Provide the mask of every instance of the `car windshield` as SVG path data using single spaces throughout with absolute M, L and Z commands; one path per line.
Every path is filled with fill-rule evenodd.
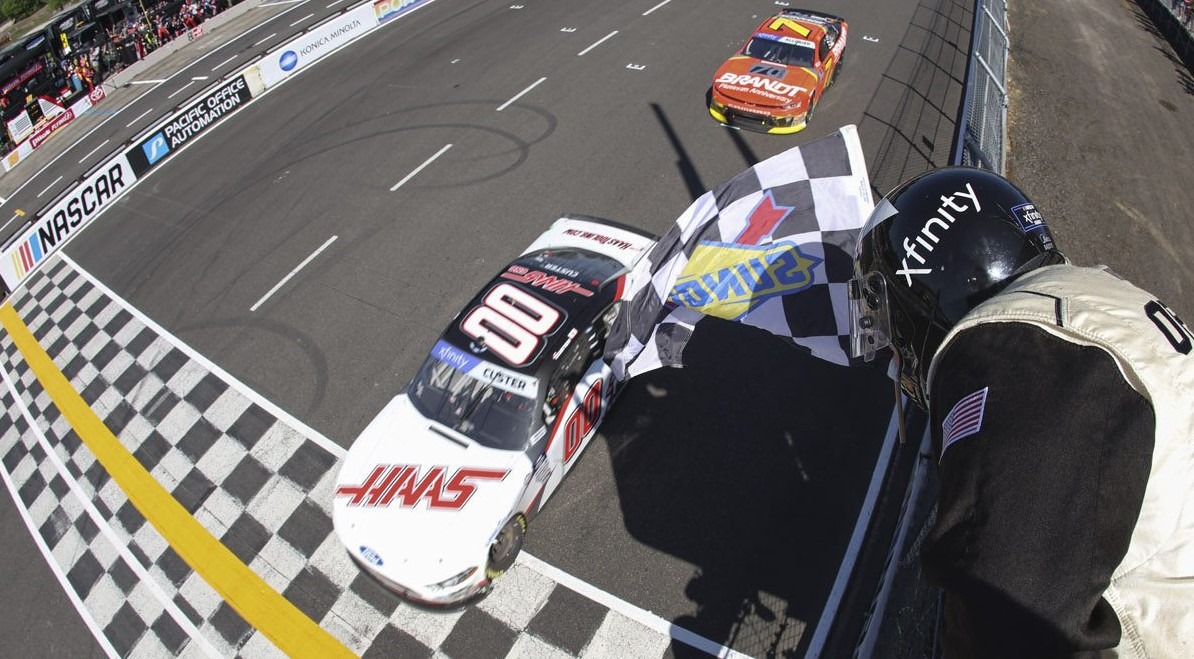
M 812 67 L 814 62 L 815 50 L 810 42 L 793 42 L 789 39 L 782 41 L 767 35 L 757 34 L 748 42 L 743 54 L 759 59 L 770 62 L 799 67 Z
M 533 397 L 538 392 L 537 380 L 477 359 L 441 341 L 436 346 L 409 387 L 408 395 L 414 406 L 426 417 L 459 432 L 486 447 L 507 450 L 523 450 L 527 444 L 534 419 Z

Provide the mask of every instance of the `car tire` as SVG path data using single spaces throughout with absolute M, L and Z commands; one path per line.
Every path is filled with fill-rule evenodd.
M 507 522 L 497 534 L 489 551 L 489 558 L 486 568 L 486 575 L 490 580 L 495 579 L 505 573 L 514 563 L 524 543 L 527 525 L 525 517 L 519 514 Z
M 816 103 L 820 98 L 814 97 L 810 98 L 810 102 L 809 107 L 806 113 L 804 121 L 806 128 L 811 121 Z

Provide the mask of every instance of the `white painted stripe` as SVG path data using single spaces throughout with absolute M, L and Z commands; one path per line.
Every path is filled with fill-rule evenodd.
M 37 197 L 40 198 L 60 181 L 64 178 L 61 174 L 51 183 L 45 187 L 42 191 L 37 194 Z
M 99 145 L 85 155 L 78 161 L 80 164 L 84 163 L 87 159 L 106 145 L 110 142 L 110 139 L 106 139 Z
M 496 111 L 500 112 L 512 104 L 518 99 L 546 80 L 546 77 L 543 77 L 538 80 L 498 107 Z
M 168 95 L 168 98 L 172 98 L 177 95 L 183 92 L 187 88 L 196 82 L 193 80 L 188 82 L 174 92 Z
M 833 587 L 818 621 L 805 656 L 810 657 L 819 657 L 823 652 L 828 635 L 844 596 L 845 589 L 861 551 L 861 547 L 879 496 L 887 469 L 892 457 L 897 438 L 900 433 L 900 406 L 906 398 L 900 396 L 893 410 L 882 449 L 876 461 L 870 484 L 859 513 L 851 539 L 839 568 Z
M 0 467 L 0 476 L 9 492 L 17 510 L 28 529 L 30 535 L 35 542 L 47 565 L 59 582 L 63 590 L 70 600 L 83 621 L 108 657 L 114 658 L 119 656 L 87 609 L 53 556 L 22 502 L 8 472 Z
M 126 84 L 133 85 L 156 84 L 161 84 L 167 81 L 169 79 L 154 79 L 152 80 L 139 80 L 131 81 Z
M 344 457 L 346 450 L 261 395 L 169 332 L 138 309 L 122 298 L 84 269 L 63 252 L 58 252 L 57 256 L 69 265 L 80 275 L 150 329 L 210 372 L 215 374 L 279 420 L 285 422 L 305 437 L 313 441 L 339 459 Z
M 391 192 L 395 191 L 402 186 L 452 147 L 451 142 L 443 147 L 432 156 L 412 171 L 405 177 L 390 188 Z
M 13 397 L 22 415 L 37 439 L 47 458 L 103 536 L 117 551 L 138 580 L 161 605 L 170 616 L 191 638 L 208 657 L 217 658 L 221 655 L 203 636 L 174 602 L 172 597 L 165 593 L 107 521 L 94 505 L 91 498 L 71 474 L 27 407 L 6 372 L 0 369 L 0 374 Z M 45 557 L 57 574 L 57 562 L 51 553 Z M 64 583 L 65 589 L 74 600 L 77 595 L 68 583 Z M 30 525 L 31 535 L 41 543 L 40 533 Z M 24 505 L 14 493 L 14 500 L 24 513 Z M 102 644 L 108 643 L 106 637 L 101 634 L 96 639 Z M 5 470 L 1 469 L 7 484 L 9 476 Z M 85 620 L 89 618 L 89 613 L 84 613 Z
M 614 36 L 618 33 L 617 29 L 604 37 L 583 50 L 577 53 L 577 56 L 582 56 L 595 48 L 607 40 Z
M 236 59 L 237 59 L 238 55 L 234 55 L 216 65 L 212 67 L 211 71 L 213 72 Z
M 276 0 L 278 1 L 267 3 L 263 3 L 257 6 L 261 7 L 265 7 L 280 6 L 290 4 L 297 4 L 302 3 L 307 1 L 305 0 Z
M 330 4 L 326 5 L 325 9 L 326 8 L 330 8 L 343 2 L 345 0 L 336 0 Z
M 297 266 L 293 269 L 250 308 L 250 312 L 254 312 L 278 290 L 282 287 L 302 269 L 321 253 L 333 242 L 339 237 L 334 234 L 322 245 L 312 253 Z
M 293 22 L 288 26 L 294 27 L 310 18 L 314 17 L 313 13 L 305 16 Z
M 658 9 L 669 3 L 672 0 L 664 0 L 648 10 L 641 15 L 646 16 L 652 13 Z
M 653 613 L 640 608 L 571 575 L 523 551 L 519 554 L 517 562 L 555 581 L 559 584 L 655 631 L 717 657 L 724 658 L 744 659 L 748 656 L 678 626 Z
M 7 229 L 10 224 L 22 215 L 15 213 L 3 226 L 0 226 L 0 233 Z
M 126 125 L 126 128 L 130 128 L 141 119 L 153 112 L 153 108 L 150 108 L 135 118 Z
M 204 81 L 209 79 L 209 77 L 207 76 L 196 76 L 191 78 L 193 79 L 191 80 L 198 81 Z
M 277 33 L 273 33 L 268 36 L 264 38 L 253 44 L 253 47 L 257 47 L 275 37 Z

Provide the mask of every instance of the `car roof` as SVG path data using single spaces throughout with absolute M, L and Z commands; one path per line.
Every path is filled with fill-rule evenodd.
M 546 249 L 524 254 L 509 264 L 480 290 L 443 333 L 441 339 L 461 350 L 524 374 L 543 377 L 548 376 L 562 346 L 591 323 L 598 313 L 616 298 L 618 283 L 626 271 L 625 266 L 610 257 L 580 248 L 567 247 L 560 249 Z M 485 297 L 499 285 L 510 285 L 546 303 L 561 313 L 563 317 L 544 339 L 532 358 L 522 364 L 510 364 L 491 350 L 477 348 L 476 342 L 461 330 L 461 324 L 472 310 L 485 306 Z
M 767 18 L 756 30 L 755 34 L 762 34 L 784 38 L 792 38 L 810 41 L 816 43 L 823 37 L 826 31 L 822 19 L 813 15 L 800 13 L 792 10 L 787 10 Z M 807 31 L 807 33 L 801 33 L 800 27 Z

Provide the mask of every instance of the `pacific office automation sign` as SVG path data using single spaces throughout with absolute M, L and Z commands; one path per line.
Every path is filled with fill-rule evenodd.
M 313 62 L 335 51 L 341 47 L 378 26 L 378 19 L 372 4 L 367 3 L 322 24 L 292 40 L 263 58 L 258 65 L 265 86 L 271 87 Z
M 129 162 L 139 176 L 184 146 L 187 142 L 218 122 L 225 116 L 251 100 L 252 95 L 244 76 L 237 76 L 206 95 L 175 115 L 171 119 L 126 153 Z
M 115 200 L 124 194 L 136 180 L 136 175 L 125 156 L 120 155 L 100 167 L 39 217 L 20 237 L 5 248 L 0 263 L 0 273 L 9 290 L 13 290 L 33 270 Z

